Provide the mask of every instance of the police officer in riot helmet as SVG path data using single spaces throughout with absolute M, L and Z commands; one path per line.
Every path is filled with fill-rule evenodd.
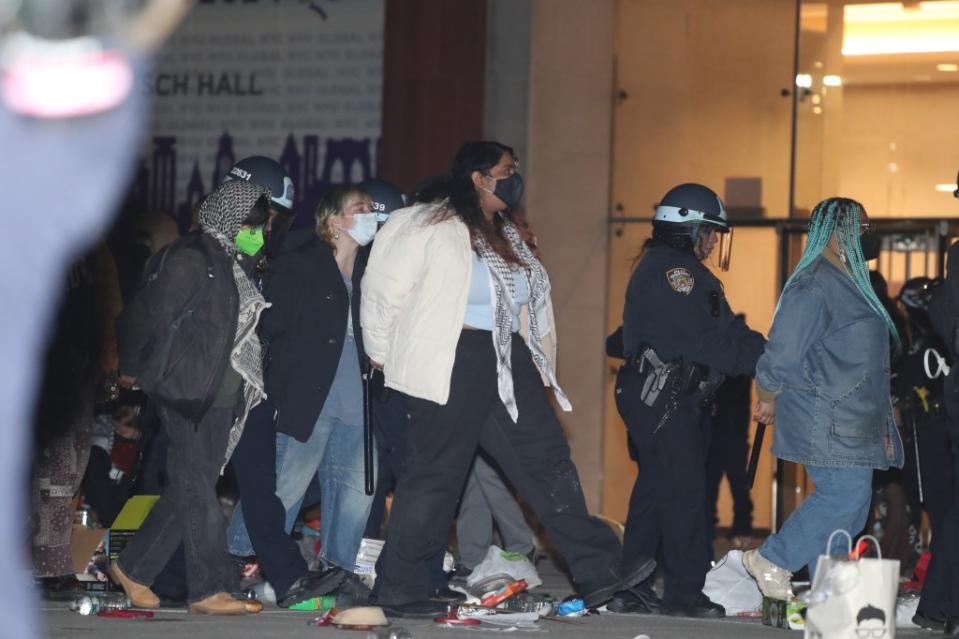
M 266 256 L 271 257 L 277 254 L 294 219 L 294 185 L 291 178 L 279 163 L 270 158 L 262 156 L 250 156 L 239 161 L 233 166 L 224 178 L 224 182 L 232 180 L 250 181 L 270 190 L 271 196 L 270 219 L 265 230 L 266 242 L 264 247 Z
M 661 553 L 665 587 L 662 600 L 654 594 L 650 582 L 618 594 L 608 606 L 614 612 L 699 617 L 722 617 L 726 611 L 701 593 L 709 566 L 705 467 L 710 423 L 704 408 L 724 376 L 753 375 L 765 339 L 731 311 L 718 278 L 704 263 L 719 245 L 719 267 L 727 269 L 730 255 L 730 228 L 723 202 L 716 193 L 703 185 L 687 183 L 669 190 L 655 211 L 652 236 L 639 260 L 628 284 L 623 317 L 623 349 L 626 360 L 617 377 L 616 403 L 639 457 L 640 473 L 632 492 L 624 540 L 624 562 Z
M 378 224 L 382 226 L 387 220 L 391 212 L 407 206 L 407 197 L 398 186 L 379 178 L 370 178 L 359 184 L 359 188 L 369 195 L 372 201 L 372 211 L 377 217 Z
M 913 622 L 924 629 L 942 631 L 945 636 L 959 636 L 959 526 L 959 491 L 955 491 L 948 507 L 941 517 L 932 544 L 932 557 Z M 945 343 L 943 355 L 952 359 L 953 364 L 943 384 L 946 417 L 945 424 L 952 441 L 953 454 L 959 454 L 959 373 L 957 340 L 959 330 L 959 242 L 955 242 L 947 251 L 947 270 L 945 282 L 929 296 L 928 308 L 931 322 L 938 335 Z M 953 193 L 959 199 L 959 176 L 957 176 L 957 188 Z M 940 369 L 934 364 L 930 367 L 934 370 Z

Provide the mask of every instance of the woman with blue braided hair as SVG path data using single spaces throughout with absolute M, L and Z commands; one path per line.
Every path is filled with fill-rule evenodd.
M 868 216 L 859 202 L 844 198 L 830 198 L 818 204 L 812 213 L 806 249 L 781 294 L 765 351 L 756 365 L 757 401 L 755 420 L 776 425 L 772 452 L 780 459 L 803 464 L 816 489 L 760 548 L 744 553 L 743 562 L 765 596 L 782 600 L 790 597 L 792 573 L 807 565 L 812 576 L 816 561 L 833 530 L 844 529 L 855 535 L 865 525 L 870 505 L 873 470 L 903 466 L 903 449 L 893 416 L 890 388 L 889 335 L 898 345 L 899 333 L 871 286 L 859 238 L 869 229 Z

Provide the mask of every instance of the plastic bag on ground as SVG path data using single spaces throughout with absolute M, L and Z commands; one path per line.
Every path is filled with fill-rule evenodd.
M 741 612 L 755 612 L 762 609 L 762 596 L 754 579 L 747 573 L 742 561 L 743 551 L 736 549 L 730 551 L 707 573 L 703 592 L 709 599 L 725 607 L 727 616 L 734 616 Z
M 475 567 L 467 580 L 467 587 L 472 588 L 490 576 L 505 574 L 515 580 L 525 579 L 529 590 L 543 584 L 535 568 L 526 556 L 519 553 L 505 551 L 495 545 L 491 545 L 483 561 Z

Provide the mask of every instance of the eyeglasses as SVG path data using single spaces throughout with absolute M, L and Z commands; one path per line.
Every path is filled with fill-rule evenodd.
M 866 639 L 870 637 L 877 639 L 882 637 L 887 633 L 886 628 L 857 628 L 855 631 L 857 636 L 863 639 Z

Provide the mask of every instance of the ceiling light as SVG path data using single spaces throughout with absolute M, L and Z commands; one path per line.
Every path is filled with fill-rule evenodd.
M 821 103 L 821 96 L 818 94 L 814 94 L 811 96 L 811 100 L 814 105 L 817 105 Z
M 795 82 L 797 86 L 803 88 L 810 88 L 812 85 L 812 76 L 809 74 L 797 74 Z
M 832 87 L 838 87 L 842 85 L 842 78 L 837 75 L 824 75 L 822 81 L 825 86 Z
M 951 63 L 941 63 L 936 65 L 937 70 L 941 72 L 959 72 L 959 64 Z
M 935 190 L 939 192 L 952 193 L 957 189 L 957 185 L 954 183 L 942 183 L 935 185 Z
M 813 114 L 814 114 L 818 115 L 822 113 L 822 107 L 818 106 L 814 106 L 812 109 Z
M 941 52 L 959 52 L 959 0 L 941 0 L 934 2 L 926 1 L 911 3 L 907 8 L 900 2 L 888 2 L 850 5 L 844 6 L 844 27 L 842 53 L 847 56 Z

